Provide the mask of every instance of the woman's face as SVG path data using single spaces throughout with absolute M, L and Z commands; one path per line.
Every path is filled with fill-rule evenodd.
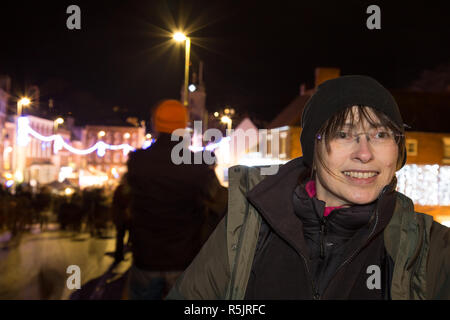
M 368 204 L 377 198 L 383 187 L 390 183 L 396 171 L 398 152 L 398 147 L 392 134 L 388 129 L 371 127 L 364 118 L 360 119 L 356 110 L 354 116 L 353 127 L 349 125 L 351 119 L 347 119 L 346 124 L 335 137 L 329 137 L 330 152 L 327 152 L 324 141 L 317 143 L 317 148 L 320 148 L 324 165 L 330 170 L 327 170 L 320 161 L 316 161 L 316 182 L 317 196 L 319 200 L 325 201 L 326 206 L 339 206 L 353 204 Z M 375 115 L 369 110 L 371 118 L 376 119 Z

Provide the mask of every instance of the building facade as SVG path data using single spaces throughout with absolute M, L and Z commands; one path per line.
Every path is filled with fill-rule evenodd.
M 127 144 L 136 149 L 141 148 L 145 140 L 145 127 L 121 126 L 95 126 L 89 125 L 85 127 L 84 139 L 83 143 L 86 149 L 95 145 L 98 141 L 102 141 L 108 145 L 120 145 Z M 95 175 L 102 177 L 101 180 L 110 179 L 116 179 L 126 172 L 126 163 L 128 159 L 129 150 L 125 149 L 117 150 L 110 150 L 106 149 L 104 154 L 97 152 L 92 152 L 85 156 L 85 170 L 86 177 Z M 94 178 L 85 178 L 86 184 L 89 184 L 88 180 Z

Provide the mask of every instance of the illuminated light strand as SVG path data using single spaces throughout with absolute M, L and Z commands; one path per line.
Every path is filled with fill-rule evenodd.
M 44 136 L 32 129 L 29 124 L 29 119 L 25 117 L 20 117 L 18 120 L 18 145 L 25 146 L 30 142 L 29 135 L 30 135 L 39 140 L 46 142 L 54 142 L 54 153 L 55 153 L 64 148 L 73 153 L 80 155 L 86 155 L 91 153 L 97 151 L 98 156 L 103 157 L 105 154 L 106 150 L 123 150 L 125 156 L 131 151 L 135 151 L 135 148 L 128 144 L 112 145 L 108 144 L 103 141 L 99 141 L 92 146 L 86 149 L 78 149 L 65 142 L 61 135 Z M 189 146 L 190 150 L 195 152 L 208 150 L 211 151 L 220 146 L 220 144 L 230 139 L 229 137 L 226 137 L 217 143 L 211 143 L 204 147 L 199 147 Z M 154 143 L 154 139 L 149 140 L 151 141 L 146 140 L 141 148 L 146 149 Z
M 218 142 L 216 143 L 211 143 L 204 147 L 196 146 L 189 146 L 189 149 L 194 152 L 205 151 L 205 150 L 210 151 L 212 151 L 219 147 L 222 144 L 230 140 L 230 137 L 228 136 L 223 138 Z
M 56 153 L 63 148 L 73 153 L 81 155 L 86 155 L 93 152 L 97 150 L 97 154 L 101 157 L 103 157 L 106 150 L 123 150 L 125 155 L 126 154 L 131 151 L 135 151 L 135 148 L 128 144 L 112 145 L 108 144 L 103 141 L 99 141 L 92 146 L 86 149 L 79 149 L 75 148 L 66 142 L 64 140 L 60 135 L 43 136 L 31 128 L 29 124 L 29 119 L 25 117 L 20 117 L 18 120 L 18 144 L 22 146 L 26 146 L 29 141 L 29 134 L 35 138 L 45 142 L 54 142 L 54 152 Z
M 450 166 L 428 165 L 423 165 L 409 164 L 411 165 L 406 165 L 396 174 L 398 179 L 397 190 L 412 199 L 414 203 L 421 205 L 434 205 L 446 206 L 450 205 Z

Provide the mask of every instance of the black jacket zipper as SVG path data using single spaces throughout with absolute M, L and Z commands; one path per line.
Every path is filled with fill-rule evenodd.
M 327 231 L 327 220 L 325 217 L 320 220 L 320 258 L 323 259 L 325 258 L 325 246 L 324 244 Z
M 385 187 L 380 194 L 377 199 L 377 201 L 375 211 L 375 223 L 372 230 L 367 239 L 358 249 L 353 252 L 351 256 L 342 263 L 338 268 L 335 273 L 336 276 L 343 266 L 351 261 L 356 255 L 372 237 L 375 231 L 378 224 L 379 213 L 378 212 L 379 202 L 382 197 L 389 187 Z M 323 293 L 325 293 L 327 289 L 329 284 L 328 284 Z M 333 282 L 331 280 L 329 283 Z

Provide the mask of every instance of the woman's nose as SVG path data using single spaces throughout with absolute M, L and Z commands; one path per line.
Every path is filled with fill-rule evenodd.
M 369 143 L 369 139 L 366 135 L 362 134 L 362 135 L 358 137 L 354 143 L 355 144 L 353 156 L 353 159 L 358 160 L 364 163 L 365 163 L 373 159 L 373 152 L 371 144 Z

